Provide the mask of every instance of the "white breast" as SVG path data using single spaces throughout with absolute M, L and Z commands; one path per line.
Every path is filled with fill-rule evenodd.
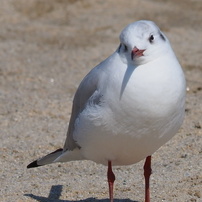
M 74 136 L 76 140 L 81 147 L 81 150 L 85 158 L 106 165 L 108 160 L 112 161 L 114 165 L 124 165 L 136 163 L 157 150 L 162 145 L 175 135 L 182 123 L 184 112 L 185 86 L 185 82 L 182 70 L 177 61 L 165 56 L 165 58 L 158 59 L 152 62 L 139 66 L 135 69 L 122 65 L 121 69 L 115 65 L 110 68 L 106 69 L 106 76 L 101 79 L 100 87 L 94 94 L 102 97 L 100 105 L 88 105 L 84 111 L 82 112 L 77 120 L 75 133 Z

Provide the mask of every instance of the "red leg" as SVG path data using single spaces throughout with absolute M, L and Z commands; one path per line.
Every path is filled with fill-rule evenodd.
M 107 175 L 109 187 L 109 192 L 110 202 L 113 202 L 113 185 L 115 180 L 115 176 L 112 170 L 112 168 L 111 161 L 108 161 L 108 170 Z
M 144 170 L 145 184 L 145 202 L 150 202 L 150 195 L 149 182 L 150 176 L 152 172 L 151 165 L 151 156 L 148 156 L 146 159 L 144 166 Z

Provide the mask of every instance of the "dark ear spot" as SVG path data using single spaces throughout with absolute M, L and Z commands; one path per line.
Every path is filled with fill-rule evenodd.
M 118 48 L 118 52 L 120 53 L 121 46 L 121 42 Z
M 166 41 L 166 39 L 162 33 L 160 31 L 160 36 L 163 41 Z

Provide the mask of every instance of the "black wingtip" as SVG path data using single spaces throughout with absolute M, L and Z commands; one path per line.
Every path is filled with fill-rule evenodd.
M 32 168 L 42 166 L 37 164 L 37 160 L 35 161 L 34 161 L 27 166 L 27 168 Z
M 58 149 L 48 155 L 56 153 L 60 151 L 64 151 L 63 150 L 62 148 Z

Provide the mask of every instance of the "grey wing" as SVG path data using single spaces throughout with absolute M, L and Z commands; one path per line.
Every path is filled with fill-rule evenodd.
M 75 121 L 80 113 L 81 112 L 83 111 L 88 100 L 95 91 L 96 91 L 97 87 L 98 80 L 99 70 L 95 68 L 89 72 L 83 80 L 78 88 L 74 97 L 73 103 L 72 112 L 71 116 L 67 133 L 67 135 L 63 150 L 63 152 L 67 150 L 72 150 L 77 147 L 79 147 L 73 138 L 74 127 L 75 125 Z

